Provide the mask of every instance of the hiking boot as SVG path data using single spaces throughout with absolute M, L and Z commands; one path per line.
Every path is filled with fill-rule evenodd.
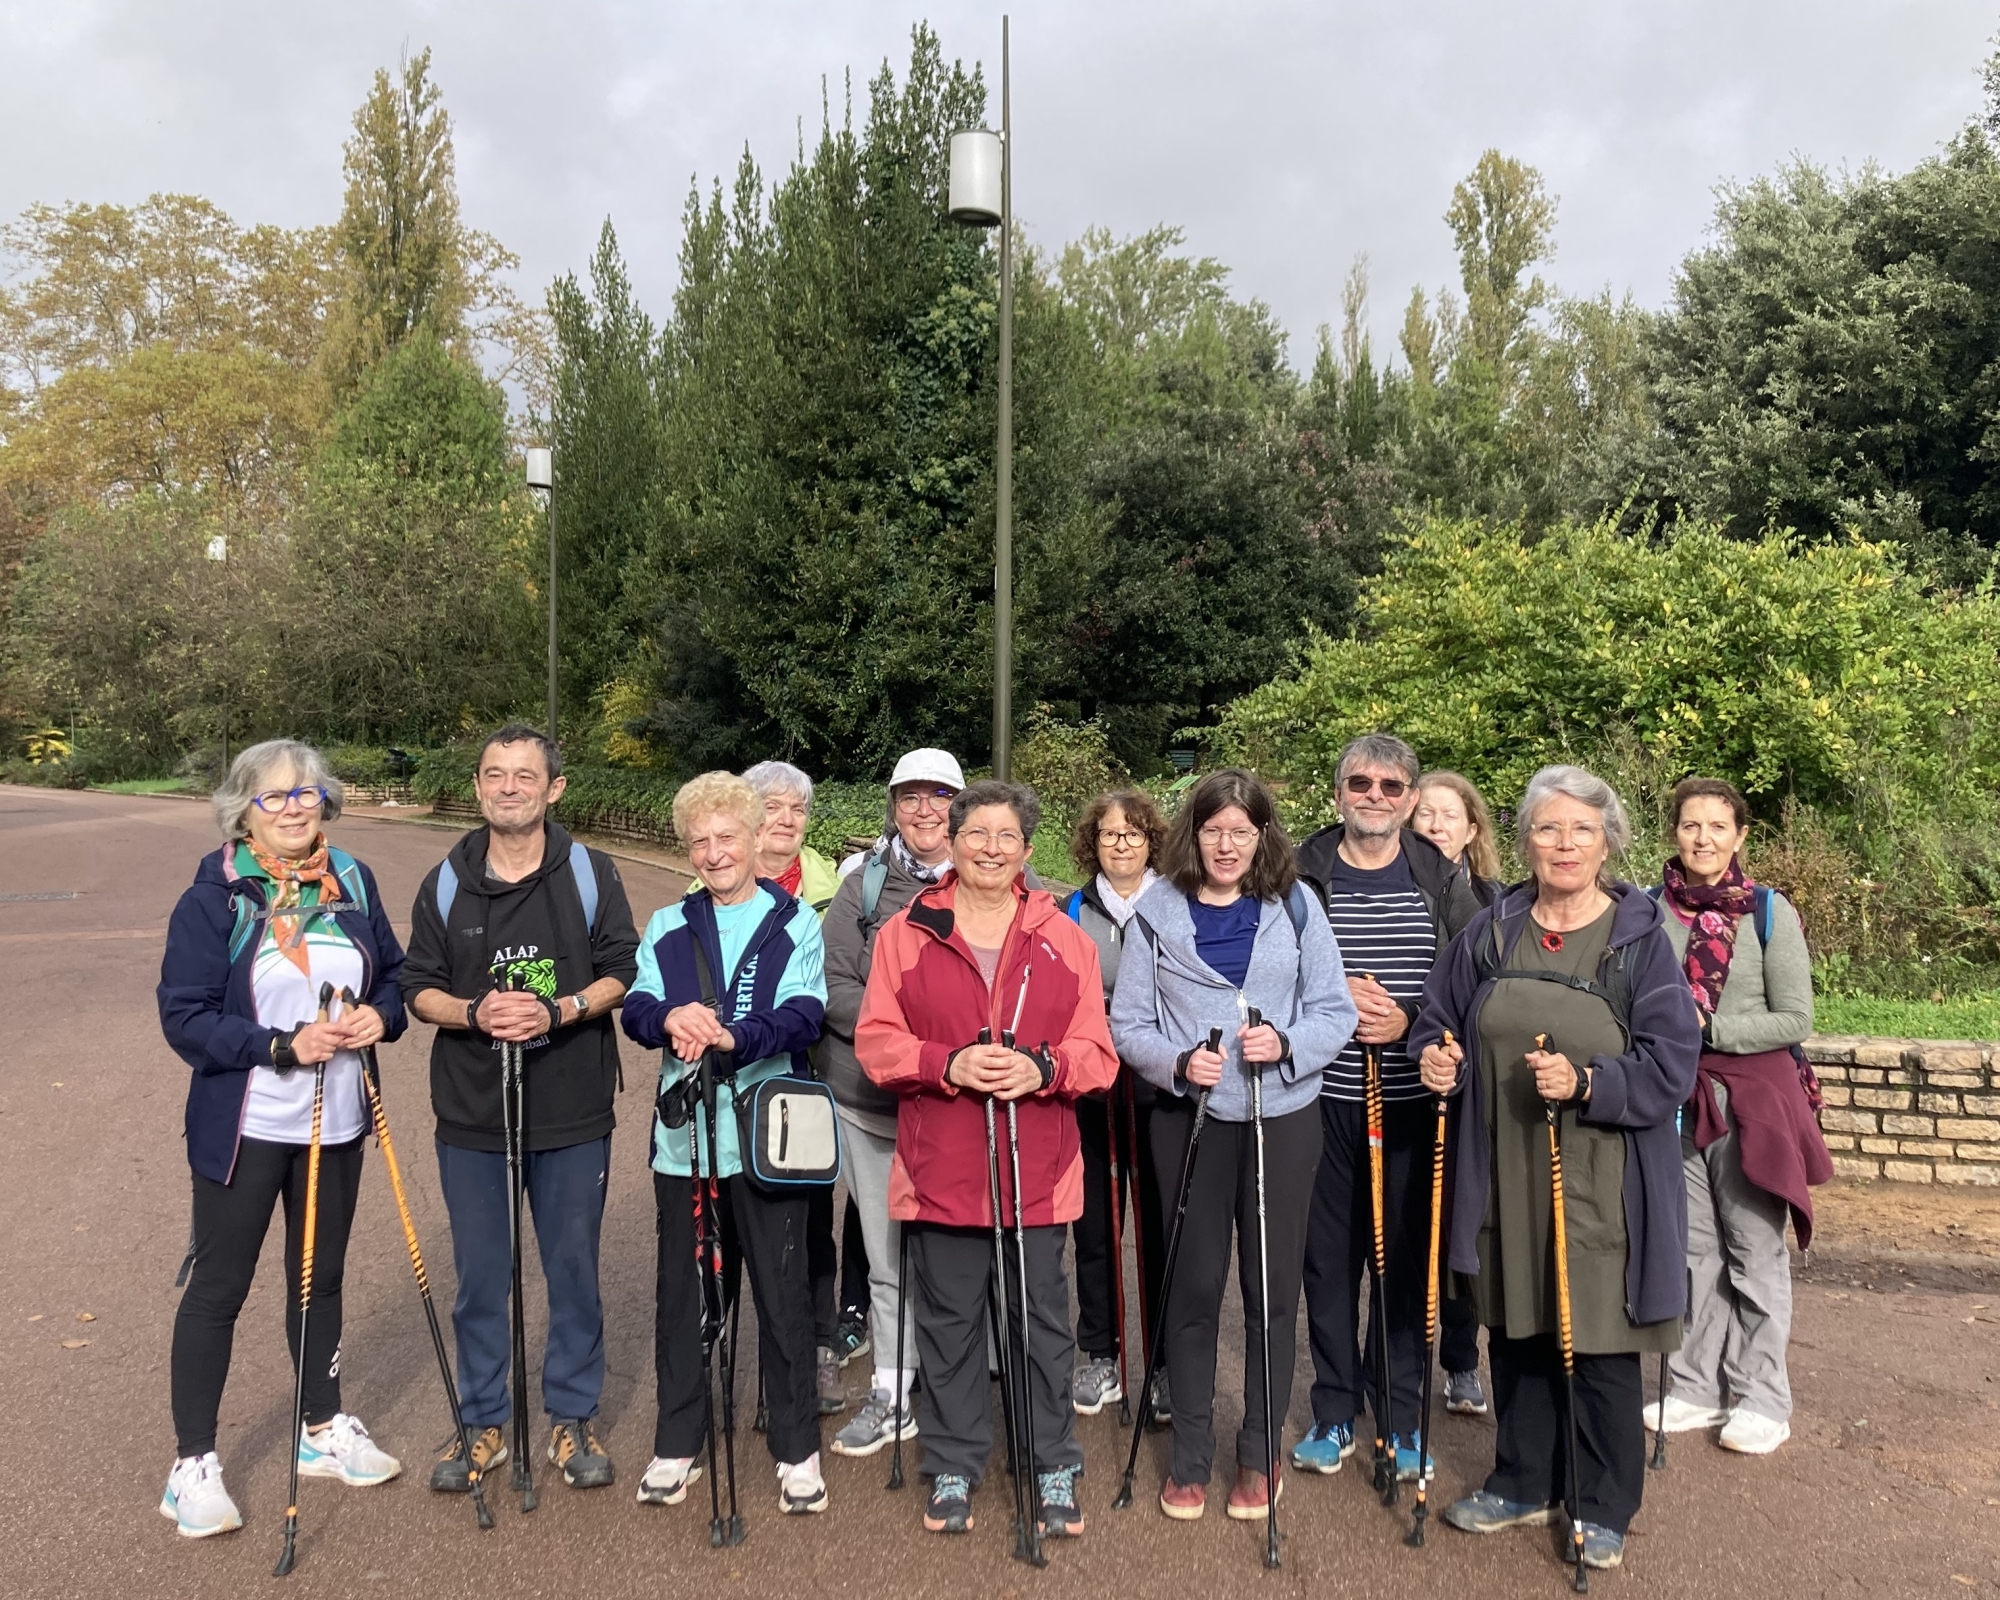
M 668 1458 L 654 1457 L 638 1482 L 637 1503 L 648 1505 L 676 1505 L 686 1499 L 690 1485 L 702 1474 L 702 1467 L 692 1458 Z
M 547 1459 L 559 1468 L 566 1483 L 575 1489 L 592 1488 L 610 1485 L 615 1477 L 613 1463 L 596 1439 L 593 1419 L 558 1419 L 553 1419 Z
M 1067 1466 L 1039 1474 L 1038 1482 L 1041 1507 L 1040 1526 L 1044 1537 L 1079 1537 L 1084 1533 L 1085 1521 L 1075 1499 L 1075 1479 L 1079 1469 Z
M 831 1447 L 835 1453 L 856 1457 L 872 1455 L 899 1436 L 906 1440 L 917 1436 L 918 1425 L 907 1403 L 899 1409 L 892 1403 L 888 1389 L 875 1389 L 859 1409 L 854 1419 L 837 1433 Z
M 470 1479 L 459 1435 L 454 1434 L 445 1451 L 434 1464 L 430 1479 L 430 1488 L 435 1492 L 466 1493 L 470 1492 Z M 468 1429 L 472 1439 L 472 1460 L 483 1480 L 511 1457 L 500 1426 L 495 1425 L 476 1431 Z
M 867 1354 L 871 1348 L 868 1311 L 864 1308 L 843 1313 L 838 1322 L 833 1346 L 839 1365 L 843 1368 L 859 1356 Z
M 816 1450 L 806 1461 L 799 1463 L 779 1463 L 777 1467 L 781 1512 L 787 1514 L 808 1514 L 823 1511 L 828 1503 L 828 1491 L 820 1469 L 819 1454 Z
M 1116 1357 L 1094 1357 L 1074 1372 L 1072 1382 L 1072 1399 L 1075 1413 L 1086 1416 L 1096 1416 L 1107 1403 L 1122 1401 L 1124 1396 Z
M 1443 1518 L 1449 1524 L 1467 1533 L 1488 1534 L 1515 1527 L 1548 1525 L 1556 1520 L 1558 1508 L 1553 1504 L 1540 1504 L 1508 1501 L 1496 1494 L 1481 1490 L 1454 1503 L 1444 1511 Z
M 176 1523 L 178 1533 L 188 1538 L 202 1538 L 242 1528 L 242 1515 L 224 1485 L 218 1457 L 213 1450 L 201 1456 L 176 1459 L 159 1505 L 160 1514 Z
M 1729 1420 L 1730 1413 L 1721 1409 L 1697 1405 L 1683 1400 L 1676 1396 L 1668 1396 L 1664 1402 L 1664 1431 L 1668 1433 L 1692 1432 L 1723 1425 Z M 1643 1419 L 1645 1430 L 1653 1432 L 1662 1431 L 1662 1403 L 1656 1402 L 1644 1407 Z
M 1282 1478 L 1278 1483 L 1275 1495 L 1271 1494 L 1267 1477 L 1263 1472 L 1239 1465 L 1235 1484 L 1231 1491 L 1227 1505 L 1227 1514 L 1235 1520 L 1265 1520 L 1269 1515 L 1269 1506 L 1272 1499 L 1282 1497 Z
M 1447 1372 L 1445 1384 L 1445 1407 L 1448 1413 L 1466 1415 L 1485 1415 L 1488 1410 L 1488 1404 L 1477 1370 L 1462 1372 Z
M 1153 1400 L 1152 1415 L 1154 1426 L 1163 1427 L 1172 1422 L 1171 1396 L 1167 1374 L 1163 1367 L 1155 1377 L 1152 1389 Z
M 1161 1509 L 1169 1518 L 1186 1521 L 1200 1520 L 1205 1511 L 1205 1484 L 1181 1485 L 1170 1475 L 1164 1483 L 1160 1498 Z
M 1625 1540 L 1623 1536 L 1601 1526 L 1586 1521 L 1579 1524 L 1583 1535 L 1583 1562 L 1586 1568 L 1604 1570 L 1621 1566 Z M 1563 1558 L 1566 1564 L 1574 1564 L 1577 1552 L 1573 1535 L 1563 1543 Z
M 1789 1422 L 1775 1420 L 1747 1410 L 1739 1406 L 1730 1412 L 1718 1438 L 1721 1447 L 1740 1453 L 1759 1455 L 1772 1453 L 1790 1437 Z
M 1355 1446 L 1352 1420 L 1343 1423 L 1323 1425 L 1316 1424 L 1291 1452 L 1291 1461 L 1296 1468 L 1326 1475 L 1337 1473 L 1345 1459 L 1353 1454 Z
M 924 1526 L 928 1532 L 960 1534 L 970 1531 L 974 1524 L 970 1502 L 971 1484 L 967 1477 L 955 1474 L 938 1474 L 933 1481 L 933 1487 L 924 1511 Z
M 816 1353 L 816 1381 L 819 1411 L 821 1415 L 837 1414 L 845 1409 L 847 1400 L 840 1374 L 841 1364 L 834 1350 L 828 1347 L 818 1347 Z
M 1420 1468 L 1417 1436 L 1413 1435 L 1411 1441 L 1405 1444 L 1399 1435 L 1391 1435 L 1390 1445 L 1398 1480 L 1413 1483 L 1421 1476 L 1427 1479 L 1435 1475 L 1435 1460 L 1426 1450 Z
M 302 1429 L 298 1447 L 298 1469 L 301 1476 L 332 1477 L 352 1486 L 371 1486 L 391 1480 L 401 1473 L 400 1462 L 376 1446 L 358 1418 L 339 1412 L 321 1430 Z

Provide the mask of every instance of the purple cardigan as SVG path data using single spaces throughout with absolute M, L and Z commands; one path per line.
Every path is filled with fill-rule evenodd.
M 1606 962 L 1623 950 L 1630 997 L 1629 1052 L 1621 1057 L 1593 1056 L 1593 1098 L 1579 1116 L 1585 1124 L 1622 1131 L 1626 1152 L 1623 1198 L 1628 1241 L 1625 1314 L 1637 1326 L 1683 1315 L 1687 1307 L 1687 1201 L 1676 1112 L 1693 1091 L 1701 1046 L 1700 1021 L 1685 976 L 1664 928 L 1659 905 L 1635 885 L 1619 881 L 1609 889 L 1616 903 Z M 1481 910 L 1451 944 L 1433 971 L 1408 1042 L 1413 1054 L 1439 1041 L 1448 1029 L 1465 1051 L 1449 1129 L 1454 1148 L 1451 1194 L 1481 1197 L 1478 1203 L 1450 1209 L 1450 1267 L 1466 1275 L 1479 1272 L 1477 1241 L 1490 1184 L 1491 1153 L 1478 1062 L 1478 1019 L 1491 983 L 1480 983 L 1474 957 L 1480 940 L 1492 941 L 1497 922 L 1502 969 L 1528 922 L 1536 891 L 1530 881 L 1508 890 L 1495 905 Z

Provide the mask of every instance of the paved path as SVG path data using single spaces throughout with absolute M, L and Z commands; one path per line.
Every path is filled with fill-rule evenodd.
M 233 1596 L 266 1591 L 279 1544 L 290 1389 L 275 1261 L 268 1261 L 244 1315 L 222 1416 L 221 1452 L 249 1526 L 217 1541 L 178 1540 L 154 1509 L 171 1453 L 166 1359 L 189 1202 L 180 1126 L 186 1072 L 160 1041 L 152 996 L 166 915 L 213 836 L 206 807 L 184 801 L 0 788 L 0 944 L 10 1048 L 0 1087 L 0 1393 L 11 1470 L 0 1498 L 0 1596 Z M 833 1505 L 821 1518 L 781 1519 L 763 1441 L 745 1430 L 740 1455 L 750 1541 L 732 1553 L 707 1548 L 705 1499 L 665 1511 L 636 1507 L 631 1489 L 650 1449 L 653 1227 L 642 1145 L 652 1073 L 631 1049 L 603 1253 L 610 1365 L 603 1417 L 621 1484 L 590 1496 L 547 1483 L 541 1510 L 524 1519 L 503 1493 L 498 1529 L 480 1535 L 467 1504 L 423 1489 L 427 1453 L 449 1430 L 380 1159 L 370 1154 L 348 1271 L 344 1396 L 410 1470 L 377 1491 L 306 1482 L 296 1594 L 601 1597 L 676 1595 L 864 1596 L 1550 1595 L 1563 1592 L 1546 1533 L 1473 1540 L 1441 1527 L 1421 1554 L 1400 1546 L 1404 1523 L 1376 1505 L 1357 1472 L 1287 1484 L 1283 1572 L 1259 1571 L 1260 1533 L 1213 1512 L 1198 1525 L 1169 1524 L 1150 1504 L 1165 1457 L 1157 1440 L 1142 1454 L 1140 1506 L 1110 1512 L 1123 1445 L 1112 1412 L 1079 1423 L 1090 1466 L 1081 1492 L 1090 1532 L 1038 1574 L 1009 1561 L 1003 1475 L 980 1498 L 977 1532 L 949 1542 L 920 1532 L 918 1490 L 884 1495 L 886 1460 L 828 1460 Z M 1675 1439 L 1668 1473 L 1651 1477 L 1625 1571 L 1595 1578 L 1598 1595 L 1952 1595 L 2000 1590 L 2000 1280 L 1935 1258 L 1908 1273 L 1858 1257 L 1801 1279 L 1792 1363 L 1800 1413 L 1792 1443 L 1768 1461 L 1732 1457 L 1699 1438 Z M 384 1055 L 388 1103 L 441 1300 L 450 1296 L 450 1257 L 429 1143 L 422 1026 Z M 370 862 L 398 912 L 450 837 L 435 829 L 353 818 L 335 829 L 340 842 Z M 1491 1461 L 1491 1422 L 1450 1417 L 1438 1426 L 1444 1496 L 1475 1486 Z M 678 887 L 660 868 L 624 866 L 640 921 Z M 1225 1431 L 1241 1398 L 1222 1397 Z M 1291 1430 L 1306 1418 L 1302 1381 Z

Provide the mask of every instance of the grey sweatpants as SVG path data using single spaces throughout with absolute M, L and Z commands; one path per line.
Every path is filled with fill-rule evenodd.
M 1792 1289 L 1785 1231 L 1789 1213 L 1787 1203 L 1750 1183 L 1743 1173 L 1733 1120 L 1726 1136 L 1684 1160 L 1689 1206 L 1690 1307 L 1685 1336 L 1670 1364 L 1676 1396 L 1696 1406 L 1720 1409 L 1736 1406 L 1774 1421 L 1788 1421 L 1793 1407 L 1785 1363 L 1792 1309 Z M 1728 1122 L 1726 1086 L 1714 1085 L 1718 1109 Z
M 906 1375 L 901 1386 L 892 1381 L 897 1359 L 897 1315 L 899 1255 L 903 1227 L 889 1215 L 888 1186 L 895 1149 L 895 1139 L 879 1137 L 842 1116 L 846 1183 L 859 1213 L 869 1268 L 870 1317 L 875 1379 L 872 1386 L 893 1392 L 909 1383 Z M 905 1306 L 902 1349 L 904 1374 L 913 1373 L 919 1364 L 913 1307 Z
M 909 1224 L 911 1292 L 915 1301 L 924 1385 L 917 1401 L 924 1474 L 961 1474 L 976 1484 L 984 1477 L 993 1446 L 993 1389 L 987 1366 L 988 1285 L 992 1281 L 993 1237 L 991 1230 Z M 1029 1377 L 1034 1426 L 1033 1457 L 1036 1472 L 1082 1465 L 1069 1386 L 1074 1356 L 1064 1259 L 1067 1226 L 1044 1226 L 1025 1229 L 1029 1309 Z M 1005 1234 L 1009 1348 L 1018 1351 L 1021 1294 L 1012 1229 Z

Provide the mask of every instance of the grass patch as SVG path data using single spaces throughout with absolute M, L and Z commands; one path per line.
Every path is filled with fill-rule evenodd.
M 1927 1039 L 2000 1039 L 2000 989 L 1975 992 L 1943 1001 L 1884 999 L 1870 996 L 1820 995 L 1815 998 L 1815 1027 L 1820 1033 L 1873 1035 Z
M 97 791 L 130 795 L 169 794 L 194 792 L 191 780 L 183 777 L 135 779 L 92 785 Z

